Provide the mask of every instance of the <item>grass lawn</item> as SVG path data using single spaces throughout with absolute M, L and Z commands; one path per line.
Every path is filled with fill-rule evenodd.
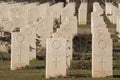
M 0 80 L 45 80 L 45 65 L 44 60 L 33 60 L 32 62 L 31 60 L 31 65 L 28 69 L 22 70 L 20 70 L 10 71 L 9 66 L 10 68 L 10 61 L 0 61 Z M 116 61 L 114 65 L 118 66 L 117 65 L 117 64 L 119 65 L 115 70 L 114 68 L 114 77 L 112 78 L 96 78 L 92 79 L 91 76 L 91 70 L 85 69 L 87 70 L 75 69 L 71 68 L 67 70 L 67 76 L 64 78 L 50 79 L 51 80 L 102 80 L 100 79 L 105 80 L 120 80 L 120 64 L 120 60 L 118 61 Z M 119 67 L 119 70 L 118 68 Z

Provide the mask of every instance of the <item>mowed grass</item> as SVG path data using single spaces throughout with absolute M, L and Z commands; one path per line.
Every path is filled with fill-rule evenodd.
M 114 43 L 113 46 L 114 50 L 113 48 L 113 77 L 103 78 L 91 78 L 91 69 L 79 69 L 77 65 L 81 63 L 78 62 L 80 61 L 78 57 L 79 57 L 79 53 L 74 53 L 74 57 L 72 63 L 70 63 L 75 65 L 73 67 L 71 64 L 71 69 L 70 67 L 67 71 L 67 76 L 63 78 L 62 77 L 56 78 L 52 78 L 48 80 L 120 80 L 120 42 L 119 42 L 117 37 L 116 34 L 115 29 L 115 25 L 111 24 L 107 19 L 105 19 L 106 23 L 109 26 L 107 26 L 112 35 L 111 37 L 112 37 Z M 27 68 L 22 70 L 18 70 L 12 71 L 10 69 L 10 54 L 4 55 L 4 59 L 0 61 L 0 80 L 45 80 L 45 53 L 39 53 L 36 60 L 32 60 L 30 63 L 30 66 Z M 90 12 L 88 15 L 88 20 L 87 25 L 79 25 L 78 28 L 78 33 L 86 33 L 90 34 Z M 90 58 L 89 60 L 84 60 L 87 61 L 91 62 L 91 51 L 89 53 L 85 53 L 85 56 Z
M 12 71 L 10 69 L 10 62 L 11 61 L 7 60 L 0 61 L 0 80 L 45 80 L 45 54 L 41 54 L 41 56 L 39 53 L 39 57 L 41 58 L 34 60 L 33 59 L 30 63 L 30 66 L 27 68 L 22 70 L 18 70 Z M 118 56 L 114 55 L 113 66 L 113 77 L 107 78 L 91 78 L 91 69 L 80 69 L 72 67 L 67 70 L 67 76 L 63 78 L 62 77 L 56 78 L 52 78 L 48 80 L 120 80 L 120 60 L 119 56 L 120 58 L 120 53 L 115 53 L 113 54 L 118 54 L 116 55 Z M 76 66 L 80 60 L 76 58 L 71 62 Z M 87 56 L 91 57 L 91 53 L 86 53 L 86 57 Z M 74 55 L 79 55 L 76 53 L 74 53 Z
M 41 61 L 36 61 L 32 64 L 35 65 L 38 65 L 35 67 L 38 67 L 38 66 L 42 68 L 29 69 L 24 70 L 20 70 L 10 71 L 9 68 L 10 66 L 9 63 L 10 65 L 9 61 L 0 61 L 0 80 L 45 80 L 45 69 L 42 64 L 42 67 L 41 66 L 42 62 L 41 64 Z M 50 80 L 101 80 L 101 78 L 91 78 L 91 70 L 84 70 L 74 69 L 71 69 L 67 70 L 67 76 L 65 78 L 49 79 Z M 112 78 L 102 78 L 102 80 L 120 80 L 120 70 L 114 70 L 114 77 Z M 36 66 L 32 66 L 34 67 Z

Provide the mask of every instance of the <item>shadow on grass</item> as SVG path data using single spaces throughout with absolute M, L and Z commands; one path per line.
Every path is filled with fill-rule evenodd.
M 1 58 L 0 56 L 0 61 L 10 61 L 10 58 Z
M 120 49 L 113 49 L 113 52 L 120 52 Z
M 87 76 L 87 78 L 92 76 L 89 74 L 68 74 L 68 77 L 72 77 L 79 78 L 86 78 Z
M 113 75 L 114 78 L 120 78 L 120 75 Z
M 45 66 L 28 66 L 24 67 L 18 68 L 18 70 L 41 70 L 45 69 Z
M 45 60 L 45 56 L 37 56 L 36 58 L 39 60 Z
M 38 70 L 45 69 L 45 66 L 35 66 L 31 68 L 34 69 L 38 69 L 36 70 L 40 69 Z

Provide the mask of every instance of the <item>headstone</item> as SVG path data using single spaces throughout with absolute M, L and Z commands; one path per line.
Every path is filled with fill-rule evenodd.
M 10 5 L 6 3 L 0 3 L 0 18 L 3 20 L 9 20 L 9 11 Z
M 64 23 L 67 17 L 73 17 L 75 14 L 75 3 L 69 3 L 69 5 L 68 3 L 66 7 L 62 9 L 61 14 L 61 23 Z
M 102 8 L 98 2 L 94 2 L 93 7 L 93 12 L 99 12 L 99 13 L 101 16 L 104 12 Z
M 12 33 L 12 37 L 11 44 L 12 42 L 11 47 L 11 70 L 15 70 L 20 68 L 25 67 L 29 65 L 29 39 L 30 41 L 29 35 L 30 35 L 29 31 L 24 31 L 26 32 L 14 32 Z
M 27 25 L 26 18 L 25 20 L 18 18 L 20 19 L 14 19 L 10 21 L 2 21 L 0 22 L 0 26 L 2 26 L 3 27 L 5 31 L 11 32 L 15 30 L 16 28 L 20 28 L 25 27 L 26 23 Z
M 60 76 L 64 76 L 62 77 L 66 76 L 66 40 L 62 38 L 50 38 L 52 39 L 47 39 L 46 44 L 47 45 L 46 48 L 46 78 L 48 79 L 52 77 L 56 77 L 55 78 Z
M 118 8 L 116 7 L 111 3 L 106 3 L 106 14 L 108 18 L 110 21 L 111 22 L 114 24 L 116 24 L 117 20 L 117 16 L 119 16 L 120 14 L 120 12 Z
M 111 22 L 112 22 L 112 18 L 113 20 L 112 15 L 112 10 L 111 3 L 105 3 L 105 12 L 107 17 L 110 21 Z
M 92 12 L 91 15 L 91 33 L 94 33 L 94 26 L 95 28 L 98 23 L 102 23 L 103 24 L 104 23 L 105 25 L 104 21 L 103 16 L 100 16 L 101 13 L 99 12 Z M 96 17 L 97 17 L 97 18 L 96 19 Z
M 38 12 L 37 3 L 29 3 L 31 4 L 27 4 L 23 5 L 24 9 L 25 7 L 27 11 L 27 18 L 28 24 L 34 24 L 34 22 L 38 20 L 37 19 L 38 13 L 37 15 Z
M 41 43 L 40 43 L 42 47 L 45 47 L 46 46 L 45 42 L 46 44 L 46 39 L 51 37 L 53 32 L 53 21 L 51 17 L 47 17 L 40 19 L 38 23 L 36 23 L 36 31 L 37 35 L 41 38 L 39 38 Z
M 67 45 L 66 55 L 66 59 L 67 67 L 70 67 L 70 63 L 73 57 L 73 51 L 72 44 L 72 40 L 75 34 L 76 36 L 77 32 L 77 18 L 75 17 L 70 17 L 72 18 L 68 18 L 66 22 L 64 23 L 66 24 L 61 24 L 60 28 L 57 29 L 57 33 L 56 31 L 53 35 L 53 38 L 65 38 L 66 40 L 66 44 L 67 42 L 66 47 Z
M 39 13 L 38 15 L 39 11 L 39 8 L 38 10 L 37 6 L 35 6 L 28 9 L 28 24 L 34 24 L 39 18 Z
M 79 24 L 83 24 L 83 25 L 87 24 L 87 3 L 84 2 L 83 4 L 82 2 L 79 8 L 79 15 L 78 13 Z
M 30 60 L 36 59 L 36 27 L 34 25 L 30 25 L 29 29 L 27 29 L 31 32 L 30 39 Z
M 60 19 L 61 10 L 63 9 L 64 5 L 64 3 L 63 2 L 59 2 L 59 3 L 53 5 L 48 8 L 47 13 L 48 13 L 47 16 L 50 16 L 54 19 L 52 20 L 59 19 Z
M 113 10 L 113 24 L 116 24 L 117 22 L 117 18 L 120 14 L 120 10 L 118 8 L 114 7 Z
M 105 24 L 97 24 L 96 27 L 93 28 L 95 28 L 94 31 L 92 39 L 92 77 L 95 78 L 107 77 L 111 77 L 113 75 L 112 66 L 112 39 L 110 37 L 110 33 L 108 31 L 108 29 L 107 29 Z
M 25 25 L 25 27 L 23 27 L 19 30 L 22 32 L 25 31 L 29 31 L 30 32 L 29 39 L 30 39 L 29 42 L 29 48 L 30 60 L 36 59 L 36 28 L 35 24 L 30 24 L 32 25 Z
M 39 18 L 46 17 L 47 15 L 47 11 L 49 7 L 49 3 L 43 3 L 45 4 L 41 4 L 38 6 L 39 14 Z
M 19 19 L 25 20 L 23 19 L 27 18 L 28 15 L 26 14 L 28 13 L 26 8 L 25 8 L 21 5 L 22 6 L 17 6 L 10 8 L 10 20 Z

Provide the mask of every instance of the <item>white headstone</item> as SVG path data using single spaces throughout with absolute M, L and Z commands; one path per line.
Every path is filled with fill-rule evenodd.
M 39 12 L 39 18 L 46 17 L 47 15 L 47 11 L 49 7 L 49 3 L 43 3 L 45 4 L 41 4 L 38 6 Z
M 63 2 L 59 2 L 59 3 L 53 5 L 49 7 L 47 11 L 48 15 L 46 16 L 50 16 L 55 20 L 56 19 L 60 19 L 61 10 L 63 9 L 64 5 L 64 3 Z
M 11 8 L 10 9 L 10 18 L 11 20 L 16 19 L 20 19 L 25 20 L 23 19 L 27 18 L 28 14 L 27 9 L 25 7 L 21 6 L 16 6 Z
M 46 78 L 48 79 L 52 77 L 56 77 L 54 78 L 61 76 L 66 76 L 66 40 L 62 38 L 50 38 L 52 39 L 47 39 L 46 44 L 47 44 L 46 47 L 47 45 L 46 50 Z
M 25 31 L 27 32 L 13 32 L 12 34 L 12 38 L 11 42 L 12 40 L 11 44 L 12 42 L 11 47 L 11 70 L 15 70 L 20 68 L 23 67 L 30 65 L 29 64 L 29 39 L 30 41 L 29 35 L 30 35 L 29 31 Z
M 100 16 L 101 15 L 104 13 L 104 12 L 102 8 L 98 2 L 94 2 L 93 7 L 93 12 L 98 12 Z
M 6 3 L 0 3 L 0 18 L 3 20 L 9 20 L 9 11 L 10 5 Z
M 79 24 L 83 24 L 83 25 L 87 24 L 87 3 L 84 2 L 83 4 L 82 2 L 79 8 L 78 19 Z
M 66 19 L 66 18 L 71 17 L 73 17 L 75 14 L 75 3 L 69 3 L 69 5 L 68 3 L 66 7 L 62 9 L 61 14 L 61 23 L 64 23 Z
M 39 11 L 39 8 L 38 10 L 37 6 L 35 6 L 28 9 L 28 24 L 34 24 L 39 18 L 39 13 L 38 15 Z
M 45 42 L 46 44 L 46 39 L 51 37 L 53 32 L 53 21 L 51 17 L 48 17 L 44 18 L 40 19 L 40 20 L 36 25 L 36 32 L 37 34 L 40 38 L 41 42 L 41 46 L 44 47 L 46 46 Z
M 109 77 L 113 75 L 112 66 L 112 39 L 110 37 L 110 33 L 108 31 L 108 29 L 107 29 L 105 24 L 97 24 L 96 27 L 93 28 L 95 28 L 94 31 L 92 39 L 92 77 L 94 78 Z

